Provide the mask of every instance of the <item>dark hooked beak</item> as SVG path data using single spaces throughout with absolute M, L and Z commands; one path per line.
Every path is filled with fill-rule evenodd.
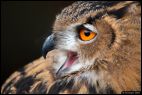
M 46 40 L 45 40 L 43 45 L 42 48 L 42 54 L 44 58 L 46 58 L 46 54 L 50 51 L 54 49 L 54 43 L 55 45 L 54 40 L 54 35 L 52 33 L 49 37 L 48 35 L 48 39 L 47 37 Z

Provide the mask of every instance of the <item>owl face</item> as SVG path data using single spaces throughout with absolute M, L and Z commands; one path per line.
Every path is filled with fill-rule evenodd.
M 106 22 L 105 24 L 103 20 L 97 20 L 93 18 L 90 17 L 85 20 L 87 21 L 83 23 L 79 23 L 71 24 L 67 27 L 62 29 L 63 30 L 53 30 L 53 35 L 46 39 L 48 40 L 45 42 L 51 45 L 50 41 L 52 38 L 52 45 L 54 42 L 54 48 L 61 50 L 63 53 L 60 57 L 53 59 L 57 62 L 53 66 L 57 75 L 61 77 L 73 73 L 80 71 L 89 70 L 92 66 L 96 65 L 95 62 L 96 59 L 102 56 L 109 48 L 109 47 L 112 43 L 111 44 L 112 36 L 112 31 L 109 25 L 108 26 Z M 91 23 L 87 22 L 88 20 L 92 20 Z M 101 53 L 101 56 L 100 55 Z
M 53 34 L 47 38 L 43 46 L 44 56 L 46 56 L 47 52 L 53 47 L 62 51 L 62 54 L 54 59 L 55 61 L 55 65 L 54 63 L 53 67 L 57 76 L 62 77 L 71 74 L 73 74 L 79 71 L 82 72 L 90 70 L 90 68 L 94 68 L 95 66 L 99 66 L 96 62 L 97 60 L 101 60 L 106 58 L 107 57 L 112 55 L 117 51 L 119 47 L 122 43 L 121 42 L 126 38 L 125 34 L 118 31 L 115 31 L 115 29 L 111 23 L 111 21 L 115 24 L 119 24 L 120 18 L 124 15 L 124 11 L 121 11 L 125 9 L 124 5 L 131 3 L 131 2 L 122 3 L 120 7 L 119 2 L 112 2 L 110 3 L 102 2 L 102 5 L 97 2 L 76 2 L 62 11 L 61 14 L 57 15 L 53 28 Z M 112 6 L 115 5 L 114 8 L 111 8 L 108 6 Z M 123 15 L 119 15 L 122 14 L 123 12 Z
M 103 27 L 97 27 L 96 23 L 94 20 L 93 24 L 87 23 L 80 23 L 72 24 L 65 29 L 66 30 L 58 31 L 54 31 L 54 38 L 55 48 L 62 50 L 65 54 L 65 58 L 62 62 L 64 63 L 60 63 L 63 65 L 57 66 L 61 68 L 57 68 L 58 71 L 56 72 L 60 75 L 64 75 L 78 71 L 89 69 L 93 66 L 91 65 L 95 65 L 95 61 L 99 56 L 100 58 L 100 54 L 105 52 L 109 47 L 111 43 L 110 44 L 111 38 L 111 29 L 105 30 L 104 32 L 100 29 L 98 29 Z M 104 24 L 103 26 L 109 28 L 109 26 Z M 102 22 L 97 22 L 100 23 Z

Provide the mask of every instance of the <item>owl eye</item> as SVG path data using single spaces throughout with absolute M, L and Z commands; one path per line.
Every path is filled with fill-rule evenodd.
M 88 41 L 94 38 L 97 34 L 96 32 L 95 34 L 95 32 L 84 29 L 81 29 L 79 32 L 79 36 L 81 40 L 86 41 Z

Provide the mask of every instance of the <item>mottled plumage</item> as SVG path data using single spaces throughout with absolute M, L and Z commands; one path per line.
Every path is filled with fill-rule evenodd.
M 43 57 L 26 66 L 22 69 L 14 73 L 4 84 L 1 91 L 3 93 L 66 93 L 85 93 L 89 94 L 96 93 L 120 93 L 123 91 L 141 91 L 141 6 L 139 2 L 135 1 L 113 1 L 109 2 L 105 1 L 78 1 L 67 7 L 63 9 L 61 13 L 56 16 L 55 22 L 53 26 L 53 32 L 51 36 L 46 39 L 43 48 L 43 55 L 45 59 Z M 53 47 L 56 50 L 50 51 Z M 89 35 L 91 38 L 90 40 Z

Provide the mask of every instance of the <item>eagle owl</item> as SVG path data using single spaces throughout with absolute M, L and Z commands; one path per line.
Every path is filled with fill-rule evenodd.
M 141 34 L 141 4 L 136 1 L 98 1 L 78 1 L 63 9 L 60 14 L 57 15 L 53 27 L 52 33 L 45 41 L 42 49 L 43 53 L 43 57 L 34 61 L 30 64 L 26 65 L 25 67 L 11 75 L 6 81 L 3 85 L 1 91 L 3 93 L 53 93 L 51 94 L 60 93 L 58 94 L 64 93 L 68 94 L 73 93 L 88 93 L 86 94 L 95 93 L 103 94 L 108 93 L 121 93 L 124 91 L 141 91 Z

